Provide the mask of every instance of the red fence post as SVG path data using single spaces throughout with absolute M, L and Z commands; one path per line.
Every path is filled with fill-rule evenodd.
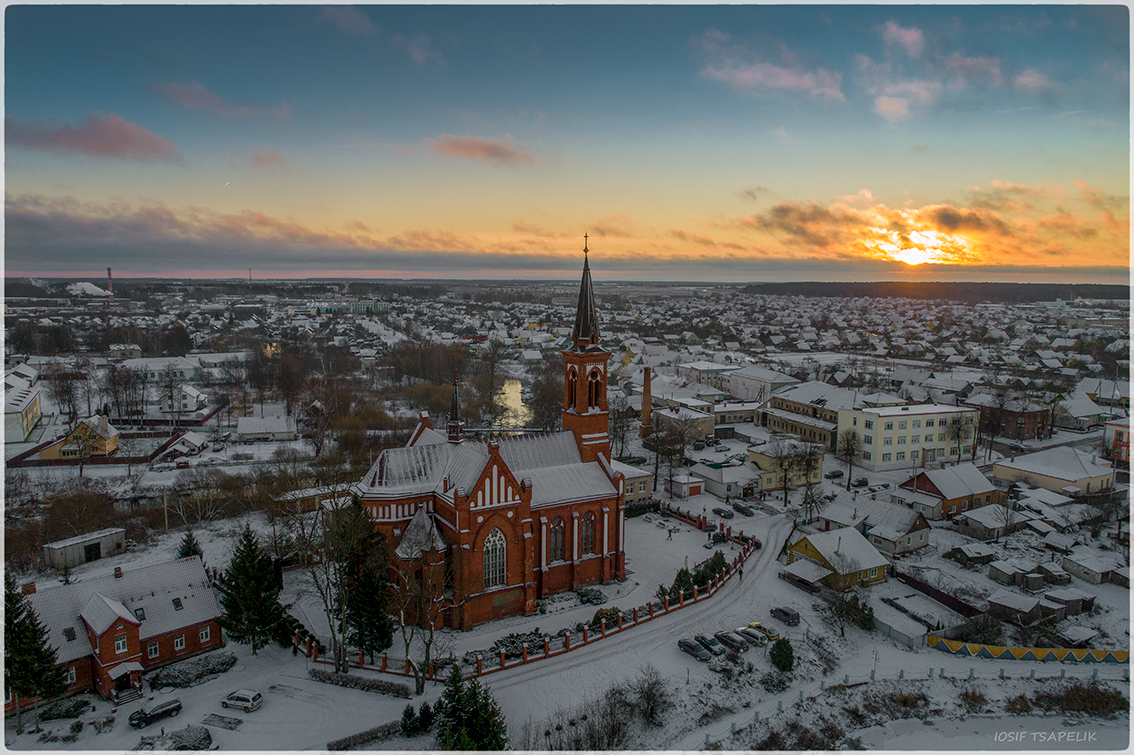
M 528 658 L 528 647 L 525 642 L 522 646 L 522 662 L 527 664 Z
M 649 615 L 650 619 L 652 619 L 654 615 L 654 607 L 652 601 L 649 604 Z
M 505 668 L 505 652 L 501 650 L 499 654 L 500 658 L 500 667 L 501 669 Z
M 663 608 L 665 613 L 668 613 L 669 607 L 669 598 L 667 595 L 664 599 L 664 604 Z
M 388 659 L 386 653 L 383 653 L 381 659 L 381 668 L 382 672 L 386 672 Z
M 565 651 L 569 651 L 570 649 L 570 634 L 568 634 L 564 636 L 565 642 Z
M 684 590 L 682 590 L 680 594 L 679 601 L 679 607 L 683 607 L 684 603 Z
M 698 588 L 695 584 L 693 587 L 693 600 L 694 604 L 697 600 L 698 596 Z
M 635 607 L 633 610 L 633 621 L 635 625 L 638 623 L 638 609 Z
M 606 623 L 605 619 L 600 620 L 601 637 L 605 637 L 606 631 Z
M 726 537 L 732 538 L 731 537 L 731 526 L 730 526 L 726 528 Z
M 583 644 L 586 645 L 588 641 L 588 627 L 584 626 L 583 631 Z
M 479 656 L 477 656 L 477 676 L 482 675 L 482 658 Z
M 365 656 L 364 652 L 360 651 L 358 655 L 359 663 L 359 668 L 362 668 L 364 666 Z

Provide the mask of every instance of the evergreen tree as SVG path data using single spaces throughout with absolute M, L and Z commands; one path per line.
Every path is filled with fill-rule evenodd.
M 453 670 L 446 682 L 446 686 L 435 710 L 438 727 L 438 743 L 443 750 L 482 750 L 496 751 L 505 749 L 507 742 L 506 720 L 503 714 L 490 692 L 474 678 L 465 682 L 458 666 L 454 664 Z
M 17 585 L 15 579 L 10 572 L 5 572 L 5 689 L 12 694 L 17 706 L 17 731 L 22 734 L 22 713 L 19 702 L 21 698 L 32 698 L 48 700 L 61 694 L 65 689 L 62 669 L 57 666 L 57 652 L 49 643 L 47 630 L 40 622 Z
M 774 642 L 770 652 L 770 661 L 782 672 L 787 673 L 791 671 L 794 665 L 794 651 L 789 641 L 785 637 Z
M 203 557 L 201 547 L 193 534 L 192 530 L 188 530 L 182 540 L 179 547 L 177 555 L 178 559 L 186 558 L 192 556 Z
M 374 664 L 374 656 L 392 645 L 394 629 L 387 608 L 388 587 L 384 566 L 379 558 L 370 558 L 361 567 L 347 600 L 347 639 L 352 645 L 370 656 L 370 662 Z M 375 549 L 371 553 L 380 553 Z
M 220 602 L 224 612 L 221 624 L 235 642 L 251 644 L 254 656 L 258 649 L 266 646 L 283 615 L 283 610 L 278 602 L 279 587 L 271 558 L 260 546 L 254 533 L 248 525 L 241 535 L 225 576 Z

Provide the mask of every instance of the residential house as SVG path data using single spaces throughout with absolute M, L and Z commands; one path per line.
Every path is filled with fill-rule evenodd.
M 929 519 L 951 518 L 955 514 L 999 502 L 1003 494 L 970 461 L 940 469 L 927 469 L 901 483 L 890 499 L 895 503 L 907 506 L 922 513 Z
M 978 393 L 970 396 L 964 401 L 964 405 L 978 408 L 980 413 L 979 422 L 983 432 L 993 432 L 997 436 L 1019 440 L 1048 437 L 1048 407 L 1022 399 L 1012 399 L 1004 400 L 992 394 L 986 393 Z
M 42 460 L 62 459 L 78 461 L 90 457 L 104 457 L 113 455 L 118 452 L 120 432 L 110 425 L 106 416 L 94 416 L 82 420 L 62 438 L 39 451 L 38 457 Z
M 296 421 L 293 417 L 276 415 L 265 417 L 238 417 L 237 433 L 239 441 L 247 443 L 271 441 L 285 441 L 297 439 Z
M 794 562 L 803 559 L 827 572 L 818 580 L 832 589 L 841 590 L 856 586 L 869 586 L 886 580 L 889 563 L 869 541 L 857 529 L 846 527 L 826 532 L 803 534 L 787 547 L 787 562 L 789 573 Z
M 724 386 L 729 393 L 746 402 L 765 403 L 774 392 L 800 382 L 795 378 L 784 373 L 751 365 L 747 365 L 722 374 L 725 379 Z
M 649 500 L 653 494 L 653 473 L 648 470 L 644 470 L 616 460 L 611 460 L 610 464 L 614 471 L 623 475 L 625 482 L 625 501 L 627 505 L 641 501 Z
M 41 417 L 41 388 L 32 381 L 22 377 L 13 370 L 5 374 L 4 384 L 5 400 L 5 443 L 18 443 L 26 441 L 38 424 Z
M 983 541 L 997 539 L 1022 528 L 1029 519 L 1037 518 L 1035 514 L 1018 507 L 1005 505 L 1005 500 L 998 503 L 957 513 L 954 519 L 961 534 Z
M 1121 419 L 1108 422 L 1104 425 L 1104 448 L 1109 450 L 1111 460 L 1128 465 L 1130 461 L 1130 418 L 1126 417 Z
M 1111 464 L 1099 458 L 1097 454 L 1088 453 L 1074 447 L 1060 446 L 1030 454 L 997 461 L 993 467 L 993 478 L 1009 482 L 1024 481 L 1032 486 L 1074 497 L 1080 495 L 1112 490 L 1115 482 L 1115 470 Z
M 1053 422 L 1057 427 L 1085 432 L 1094 426 L 1102 425 L 1109 418 L 1109 414 L 1088 397 L 1084 396 L 1077 396 L 1057 402 L 1053 410 Z
M 722 499 L 751 497 L 759 492 L 760 469 L 753 464 L 749 463 L 734 465 L 726 465 L 698 463 L 689 469 L 689 474 L 704 480 L 704 487 L 706 491 Z
M 861 439 L 860 465 L 875 471 L 909 468 L 925 463 L 952 461 L 958 462 L 973 455 L 978 412 L 975 408 L 933 404 L 904 406 L 879 406 L 860 409 L 845 409 L 838 412 L 838 433 L 855 430 Z
M 804 473 L 802 460 L 812 449 L 811 444 L 802 443 L 791 438 L 773 440 L 769 443 L 749 449 L 749 461 L 759 469 L 759 492 L 801 487 L 809 483 L 814 484 L 820 483 L 822 479 L 824 454 L 815 454 L 816 463 L 809 476 Z M 785 472 L 781 467 L 781 456 L 790 461 Z

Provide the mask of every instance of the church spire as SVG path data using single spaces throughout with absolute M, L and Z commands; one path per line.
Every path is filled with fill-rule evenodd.
M 451 444 L 459 444 L 463 442 L 463 435 L 464 421 L 461 419 L 459 402 L 457 372 L 454 370 L 453 392 L 452 397 L 451 407 L 448 420 L 448 439 Z
M 573 344 L 576 350 L 584 350 L 589 347 L 599 345 L 598 323 L 589 263 L 588 235 L 584 234 L 584 252 L 585 256 L 576 317 L 572 335 Z

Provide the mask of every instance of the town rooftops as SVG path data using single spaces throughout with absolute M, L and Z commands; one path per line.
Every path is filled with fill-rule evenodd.
M 973 495 L 990 493 L 995 490 L 995 486 L 983 475 L 975 465 L 969 462 L 934 470 L 925 470 L 923 473 L 940 492 L 944 500 L 952 500 Z
M 880 417 L 886 418 L 890 417 L 911 415 L 916 416 L 947 413 L 965 413 L 972 414 L 976 411 L 972 408 L 961 406 L 961 407 L 945 404 L 920 404 L 918 405 L 892 406 L 876 406 L 863 409 L 864 413 L 875 414 Z
M 861 570 L 887 566 L 888 562 L 861 533 L 848 526 L 840 529 L 803 535 L 830 565 L 844 574 Z
M 42 547 L 49 548 L 64 548 L 102 538 L 115 533 L 125 533 L 125 529 L 121 528 L 109 528 L 98 531 L 84 534 L 46 544 Z
M 1070 446 L 1059 446 L 1017 458 L 997 461 L 996 465 L 1019 472 L 1036 474 L 1072 482 L 1086 478 L 1113 475 L 1113 469 L 1109 463 L 1104 464 L 1097 461 L 1097 457 Z

